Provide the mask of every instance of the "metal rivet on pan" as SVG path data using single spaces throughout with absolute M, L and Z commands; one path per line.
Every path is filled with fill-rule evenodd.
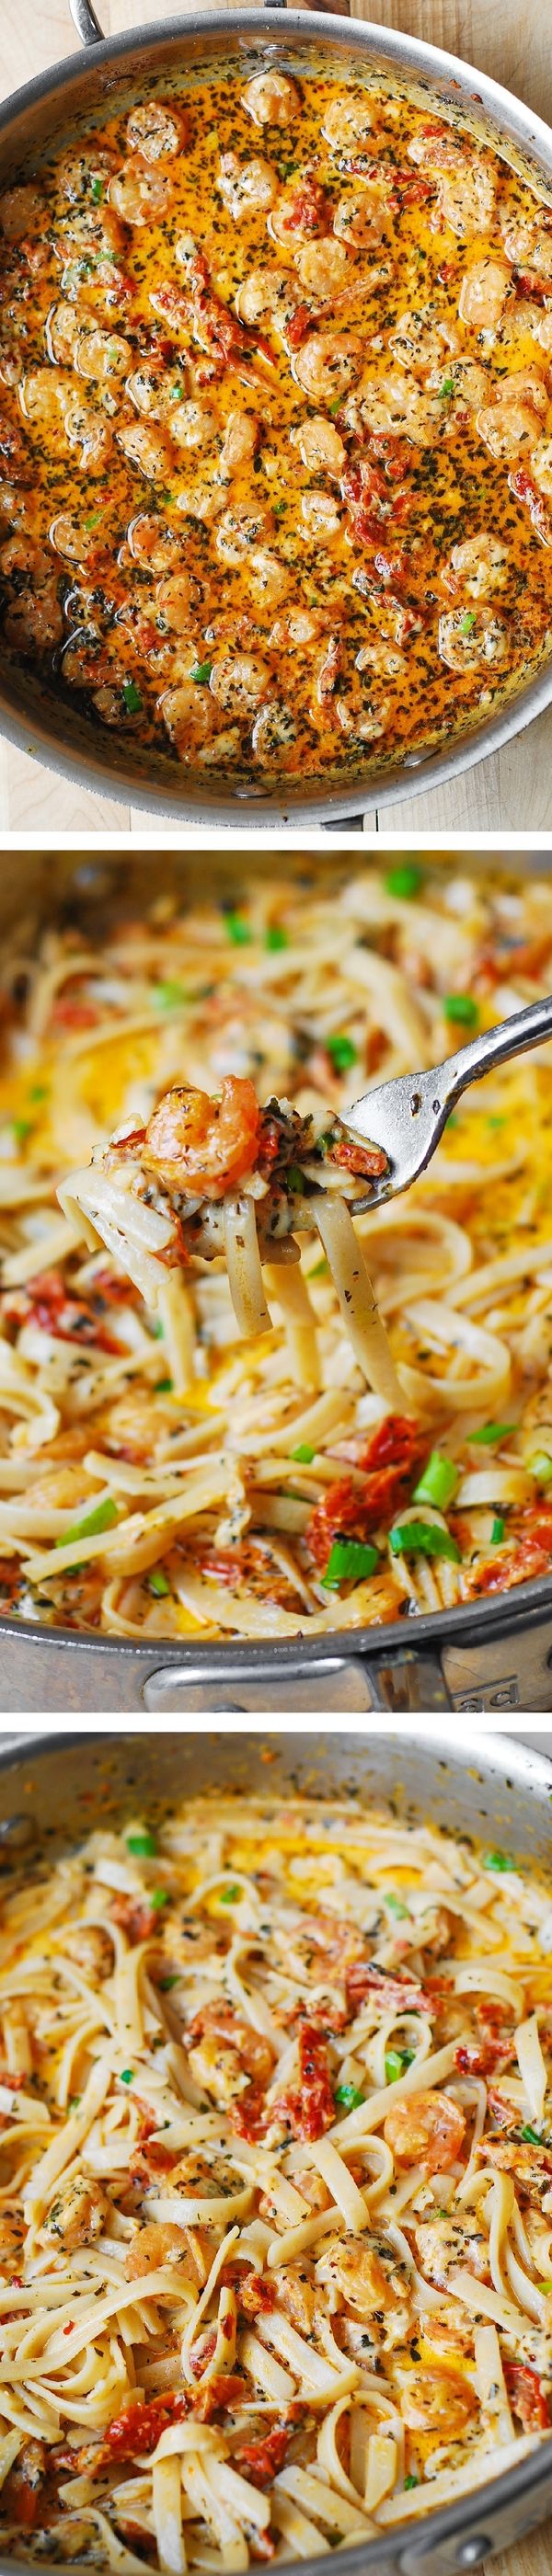
M 490 2538 L 484 2534 L 472 2538 L 463 2543 L 458 2553 L 457 2562 L 458 2567 L 462 2569 L 468 2569 L 478 2565 L 491 2551 L 492 2544 Z
M 0 1822 L 0 1845 L 7 1844 L 12 1848 L 19 1848 L 25 1846 L 34 1836 L 36 1829 L 34 1818 L 27 1814 L 15 1814 Z

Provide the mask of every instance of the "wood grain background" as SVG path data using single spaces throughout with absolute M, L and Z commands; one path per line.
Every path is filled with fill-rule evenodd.
M 502 80 L 552 123 L 551 0 L 348 0 L 347 14 L 368 17 L 442 45 Z M 382 829 L 423 838 L 426 832 L 463 834 L 465 830 L 495 837 L 499 831 L 523 831 L 530 840 L 552 826 L 552 709 L 496 755 L 449 783 L 397 802 L 382 815 Z M 66 784 L 38 763 L 0 741 L 0 829 L 111 833 L 134 828 L 143 840 L 144 818 L 111 799 Z M 66 0 L 1 0 L 2 60 L 0 84 L 5 94 L 74 49 L 76 41 Z M 95 0 L 105 33 L 121 32 L 137 23 L 177 14 L 177 0 Z M 366 830 L 376 828 L 374 812 L 366 816 Z

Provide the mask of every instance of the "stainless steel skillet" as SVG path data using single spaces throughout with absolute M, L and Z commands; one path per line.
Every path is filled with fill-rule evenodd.
M 345 21 L 335 12 L 289 9 L 272 24 L 262 8 L 193 11 L 106 41 L 91 0 L 70 0 L 85 50 L 84 58 L 72 56 L 20 90 L 0 111 L 0 185 L 51 147 L 56 138 L 133 94 L 138 85 L 165 85 L 183 70 L 235 60 L 253 69 L 274 58 L 304 72 L 322 61 L 328 47 L 340 49 L 345 68 L 355 62 L 398 74 L 422 102 L 450 103 L 471 132 L 515 160 L 524 175 L 552 199 L 552 133 L 545 124 L 496 82 L 434 46 L 366 21 Z M 454 775 L 498 748 L 548 705 L 552 697 L 552 658 L 505 706 L 449 748 L 358 776 L 350 789 L 315 779 L 238 789 L 189 777 L 167 756 L 141 753 L 138 745 L 104 733 L 71 705 L 66 705 L 34 675 L 0 668 L 0 727 L 13 743 L 54 767 L 65 778 L 180 822 L 209 822 L 267 829 L 297 818 L 309 825 L 339 823 L 369 804 L 383 809 L 402 792 L 420 790 Z M 266 0 L 267 10 L 282 12 L 286 0 Z
M 211 1787 L 269 1796 L 304 1789 L 327 1798 L 352 1793 L 355 1817 L 364 1804 L 392 1799 L 403 1820 L 436 1822 L 448 1830 L 508 1849 L 531 1866 L 550 1864 L 550 1808 L 552 1764 L 520 1742 L 497 1735 L 472 1736 L 451 1748 L 446 1733 L 432 1726 L 419 1734 L 331 1731 L 321 1739 L 308 1732 L 272 1733 L 263 1727 L 260 1732 L 184 1732 L 34 1733 L 4 1738 L 0 1752 L 0 1870 L 11 1854 L 32 1864 L 36 1844 L 46 1852 L 80 1839 L 100 1823 L 108 1827 L 143 1808 L 154 1822 L 156 1810 Z M 478 2567 L 496 2550 L 512 2547 L 540 2523 L 552 2507 L 552 2440 L 515 2470 L 494 2478 L 476 2493 L 363 2547 L 339 2551 L 342 2576 L 455 2576 Z M 317 2557 L 307 2563 L 307 2576 L 326 2576 L 327 2559 Z M 0 2555 L 0 2576 L 15 2576 L 15 2563 Z

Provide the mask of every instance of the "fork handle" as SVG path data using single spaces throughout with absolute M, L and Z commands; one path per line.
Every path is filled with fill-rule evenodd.
M 480 1078 L 496 1064 L 501 1064 L 552 1037 L 552 995 L 548 995 L 511 1015 L 480 1035 L 445 1061 L 439 1071 L 445 1078 L 445 1094 L 448 1111 L 469 1085 Z

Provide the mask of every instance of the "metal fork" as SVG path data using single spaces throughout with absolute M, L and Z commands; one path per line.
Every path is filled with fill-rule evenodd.
M 428 1164 L 440 1140 L 449 1117 L 465 1090 L 492 1068 L 552 1037 L 552 995 L 548 995 L 484 1032 L 437 1067 L 397 1078 L 369 1091 L 354 1103 L 345 1123 L 354 1138 L 382 1149 L 387 1157 L 388 1170 L 370 1182 L 370 1188 L 362 1199 L 355 1196 L 354 1212 L 380 1204 L 411 1186 Z

